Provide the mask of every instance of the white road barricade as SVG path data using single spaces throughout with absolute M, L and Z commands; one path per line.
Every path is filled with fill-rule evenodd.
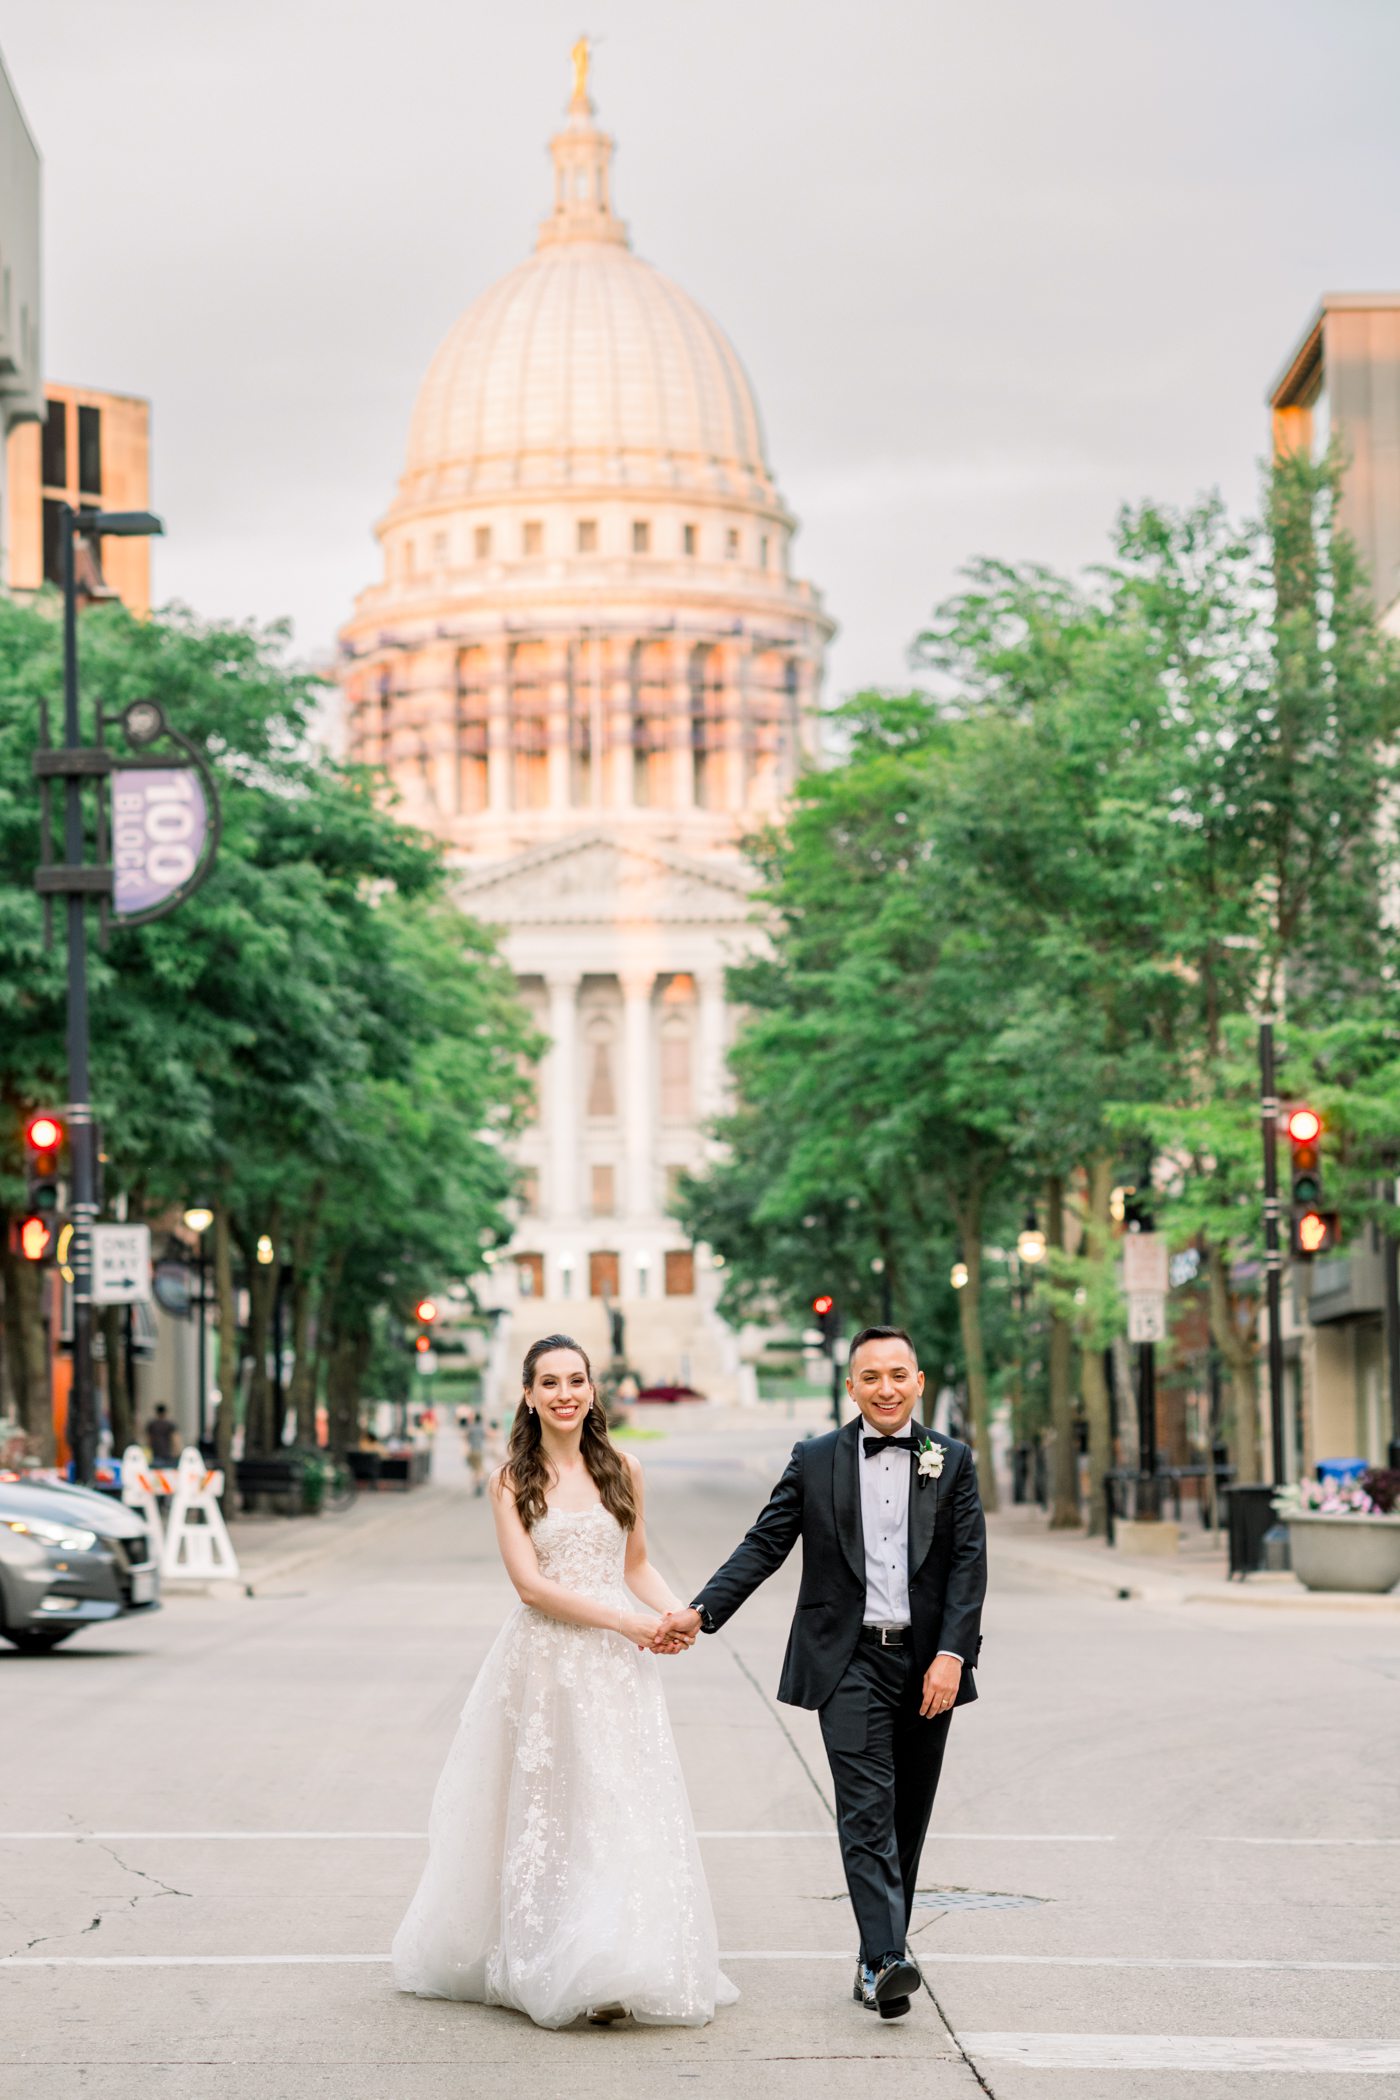
M 175 1475 L 174 1495 L 167 1520 L 161 1566 L 163 1583 L 239 1580 L 239 1566 L 218 1502 L 224 1486 L 223 1472 L 207 1469 L 197 1451 L 187 1448 L 182 1454 Z
M 121 1460 L 121 1495 L 123 1503 L 139 1512 L 150 1533 L 153 1557 L 161 1561 L 164 1551 L 164 1530 L 160 1501 L 173 1495 L 176 1487 L 175 1471 L 155 1469 L 141 1445 L 131 1444 L 124 1450 Z

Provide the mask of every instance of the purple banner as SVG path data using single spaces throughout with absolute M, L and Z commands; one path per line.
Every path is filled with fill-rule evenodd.
M 209 830 L 209 814 L 199 772 L 193 767 L 148 768 L 122 766 L 112 776 L 114 911 L 118 918 L 136 916 L 152 910 L 189 882 L 198 867 Z

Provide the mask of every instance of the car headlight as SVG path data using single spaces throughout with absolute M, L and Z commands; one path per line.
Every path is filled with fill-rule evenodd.
M 92 1549 L 97 1543 L 97 1533 L 79 1526 L 68 1526 L 37 1518 L 0 1517 L 0 1523 L 15 1534 L 30 1538 L 38 1544 L 71 1552 L 84 1552 Z

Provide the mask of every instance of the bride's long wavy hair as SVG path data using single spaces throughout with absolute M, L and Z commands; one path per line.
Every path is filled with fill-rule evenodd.
M 560 1333 L 537 1339 L 526 1353 L 522 1370 L 522 1396 L 511 1428 L 505 1468 L 523 1525 L 529 1530 L 546 1514 L 549 1467 L 543 1450 L 539 1416 L 527 1402 L 541 1357 L 554 1350 L 568 1350 L 580 1356 L 590 1385 L 591 1403 L 583 1417 L 581 1453 L 604 1505 L 624 1530 L 630 1531 L 636 1523 L 636 1507 L 629 1468 L 608 1435 L 587 1353 L 574 1338 Z

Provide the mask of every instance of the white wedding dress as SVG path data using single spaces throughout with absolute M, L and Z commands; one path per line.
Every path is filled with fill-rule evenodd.
M 543 2027 L 561 2028 L 595 2007 L 621 2003 L 642 2023 L 700 2025 L 739 1994 L 719 1971 L 715 1923 L 655 1658 L 609 1630 L 568 1624 L 522 1605 L 508 1619 L 476 1677 L 435 1793 L 429 1822 L 429 1861 L 391 1949 L 396 1983 L 406 1993 L 514 2007 Z M 542 1572 L 553 1582 L 635 1611 L 624 1584 L 626 1533 L 601 1504 L 584 1512 L 548 1513 L 531 1531 Z

